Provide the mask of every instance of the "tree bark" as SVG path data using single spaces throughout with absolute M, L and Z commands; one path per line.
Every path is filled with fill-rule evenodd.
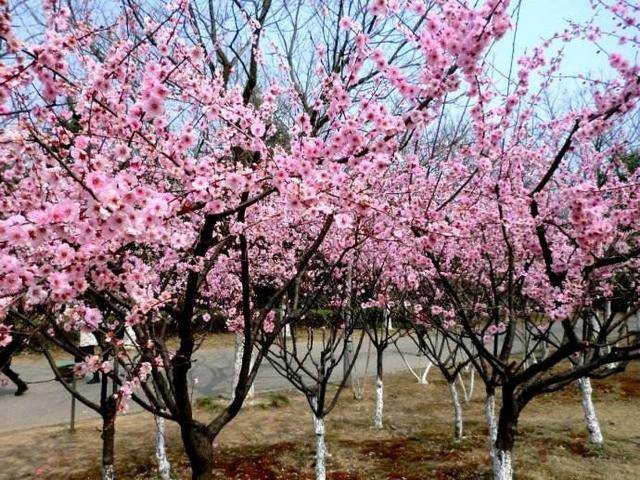
M 385 308 L 383 311 L 383 315 L 385 323 L 385 327 L 383 327 L 389 331 L 390 331 L 394 329 L 393 323 L 392 322 L 392 318 L 390 314 L 388 309 Z
M 374 419 L 373 426 L 376 428 L 383 428 L 383 418 L 384 396 L 383 369 L 383 350 L 377 348 L 377 366 L 376 389 L 376 402 Z
M 115 480 L 114 463 L 114 452 L 115 430 L 116 407 L 114 398 L 110 396 L 102 412 L 103 427 L 101 436 L 103 441 L 102 456 L 102 480 Z
M 465 403 L 469 401 L 469 398 L 462 373 L 463 372 L 459 372 L 457 378 L 463 393 L 463 398 L 465 402 Z
M 455 421 L 454 438 L 458 441 L 462 439 L 463 435 L 463 428 L 462 409 L 458 394 L 457 389 L 455 385 L 455 377 L 453 381 L 449 382 L 449 387 L 454 408 L 455 417 Z
M 506 450 L 496 449 L 495 452 L 493 462 L 494 480 L 512 480 L 513 476 L 512 457 L 512 450 Z
M 472 365 L 470 375 L 470 384 L 469 388 L 468 399 L 470 400 L 473 396 L 475 385 L 475 369 Z
M 192 480 L 212 480 L 213 454 L 212 440 L 207 433 L 205 425 L 191 421 L 180 425 L 181 429 L 181 434 L 185 451 L 189 459 L 192 470 Z
M 493 392 L 488 392 L 486 400 L 486 412 L 488 431 L 488 439 L 490 458 L 494 460 L 495 452 L 495 444 L 497 437 L 497 425 L 495 411 L 495 396 Z
M 236 387 L 237 387 L 242 366 L 242 362 L 244 351 L 244 346 L 245 338 L 243 332 L 235 332 L 234 369 L 230 397 L 232 402 L 235 398 Z M 245 398 L 251 400 L 255 395 L 255 385 L 252 383 Z M 250 368 L 253 366 L 253 355 L 252 360 Z
M 494 480 L 511 480 L 513 476 L 512 455 L 513 448 L 517 435 L 517 424 L 520 411 L 512 389 L 507 387 L 502 387 L 502 405 L 500 410 L 493 462 Z
M 242 364 L 242 360 L 244 351 L 244 336 L 242 332 L 235 331 L 235 343 L 233 372 L 233 376 L 231 388 L 231 393 L 230 397 L 232 402 L 234 400 L 236 388 L 239 380 L 239 376 Z
M 588 377 L 583 377 L 578 380 L 578 384 L 582 395 L 582 406 L 589 436 L 589 442 L 598 445 L 602 445 L 604 441 L 599 422 L 596 413 L 592 398 L 592 388 L 590 380 Z
M 316 462 L 315 466 L 316 480 L 326 480 L 326 454 L 325 433 L 324 418 L 315 416 L 314 419 L 316 442 Z
M 155 416 L 156 430 L 156 456 L 158 468 L 158 475 L 161 480 L 170 480 L 170 463 L 166 454 L 165 439 L 165 419 L 160 416 Z
M 421 384 L 428 384 L 427 378 L 430 370 L 434 364 L 430 361 L 428 361 L 427 365 L 424 370 L 422 375 L 419 380 L 420 385 Z

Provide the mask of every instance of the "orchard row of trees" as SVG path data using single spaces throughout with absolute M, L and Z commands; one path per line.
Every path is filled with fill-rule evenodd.
M 317 477 L 324 478 L 324 417 L 336 406 L 340 389 L 329 388 L 333 372 L 349 373 L 362 341 L 355 333 L 364 325 L 378 353 L 376 425 L 382 425 L 383 353 L 398 335 L 389 320 L 411 332 L 419 349 L 441 370 L 457 398 L 456 377 L 467 367 L 484 383 L 495 478 L 510 479 L 519 414 L 535 397 L 578 382 L 587 393 L 590 378 L 613 374 L 640 356 L 637 324 L 629 320 L 637 312 L 640 205 L 637 164 L 637 106 L 640 93 L 640 69 L 624 52 L 638 47 L 638 7 L 628 0 L 593 0 L 594 20 L 573 24 L 511 63 L 506 73 L 491 62 L 492 53 L 518 25 L 520 3 L 498 0 L 249 1 L 108 2 L 96 9 L 78 1 L 2 4 L 0 90 L 3 129 L 0 146 L 0 344 L 19 336 L 42 349 L 58 375 L 51 344 L 77 355 L 75 332 L 94 332 L 101 347 L 101 357 L 88 357 L 84 368 L 103 371 L 99 402 L 67 389 L 104 419 L 103 477 L 113 478 L 113 442 L 117 413 L 133 401 L 156 416 L 160 433 L 164 420 L 176 421 L 195 479 L 212 478 L 213 440 L 238 414 L 263 361 L 268 361 L 308 398 L 318 437 Z M 214 315 L 221 315 L 239 340 L 233 398 L 219 414 L 206 419 L 193 417 L 190 373 L 203 328 Z M 610 71 L 600 77 L 579 77 L 580 104 L 551 105 L 552 92 L 566 80 L 561 72 L 565 45 L 573 43 L 598 50 L 609 59 Z M 321 308 L 328 314 L 296 342 L 296 330 Z M 138 347 L 135 356 L 122 347 L 123 327 L 135 330 Z M 180 339 L 175 349 L 166 340 L 173 332 Z M 462 436 L 461 413 L 455 429 Z

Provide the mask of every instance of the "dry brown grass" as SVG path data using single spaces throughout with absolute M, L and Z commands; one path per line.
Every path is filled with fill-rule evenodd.
M 337 409 L 327 419 L 330 480 L 351 480 L 486 479 L 491 478 L 485 438 L 484 405 L 479 390 L 471 402 L 465 404 L 465 439 L 460 443 L 453 442 L 452 409 L 444 382 L 433 374 L 429 386 L 418 385 L 407 375 L 389 376 L 386 386 L 385 430 L 369 428 L 373 407 L 373 387 L 369 381 L 364 400 L 355 402 L 346 391 Z M 631 480 L 640 477 L 640 419 L 636 414 L 640 405 L 640 368 L 635 366 L 628 372 L 594 384 L 594 397 L 606 439 L 606 446 L 601 449 L 588 448 L 577 388 L 537 399 L 526 409 L 520 423 L 520 437 L 514 454 L 517 479 L 600 479 Z M 313 436 L 310 416 L 305 399 L 289 392 L 290 404 L 273 408 L 271 398 L 264 396 L 258 404 L 244 409 L 222 434 L 216 444 L 216 478 L 240 480 L 289 480 L 313 478 Z M 35 478 L 39 468 L 39 479 L 99 479 L 99 421 L 83 422 L 74 435 L 59 427 L 40 428 L 22 432 L 0 435 L 0 480 Z M 155 479 L 153 450 L 154 430 L 152 419 L 146 413 L 120 417 L 117 424 L 116 469 L 120 479 Z M 188 478 L 188 470 L 175 425 L 168 425 L 170 455 L 177 478 Z M 212 414 L 202 407 L 198 414 L 204 418 Z

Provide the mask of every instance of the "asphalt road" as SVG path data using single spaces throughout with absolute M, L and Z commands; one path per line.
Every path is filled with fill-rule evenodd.
M 69 423 L 71 406 L 71 396 L 58 382 L 54 381 L 52 372 L 44 359 L 19 358 L 13 361 L 13 367 L 29 385 L 29 391 L 19 398 L 14 396 L 15 386 L 11 383 L 6 386 L 0 386 L 0 432 Z M 234 351 L 233 347 L 222 347 L 211 349 L 202 349 L 196 353 L 192 377 L 198 381 L 194 383 L 194 397 L 207 396 L 228 395 L 231 389 Z M 257 392 L 292 388 L 291 384 L 276 372 L 268 362 L 263 361 L 255 383 Z M 357 377 L 375 375 L 375 349 L 370 349 L 366 338 L 355 366 Z M 401 338 L 398 344 L 406 359 L 414 369 L 419 366 L 424 368 L 426 359 L 417 355 L 418 350 L 410 338 Z M 396 348 L 392 344 L 385 352 L 384 366 L 385 372 L 396 372 L 407 369 Z M 78 380 L 78 390 L 91 399 L 98 399 L 100 385 L 86 385 L 84 380 Z M 97 413 L 76 401 L 76 416 L 78 420 L 98 418 Z M 339 381 L 342 374 L 341 368 L 337 368 L 332 379 Z M 131 412 L 141 409 L 131 402 Z M 371 356 L 367 362 L 368 351 Z

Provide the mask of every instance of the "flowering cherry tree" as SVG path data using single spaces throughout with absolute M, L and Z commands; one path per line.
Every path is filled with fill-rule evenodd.
M 630 332 L 611 338 L 618 329 L 600 329 L 595 343 L 577 334 L 581 312 L 592 306 L 593 296 L 610 297 L 619 270 L 638 271 L 638 176 L 619 160 L 632 146 L 625 120 L 634 114 L 640 91 L 639 68 L 621 53 L 608 53 L 614 77 L 592 82 L 588 104 L 546 119 L 536 107 L 557 77 L 563 54 L 546 54 L 554 44 L 577 40 L 596 43 L 605 36 L 637 45 L 637 7 L 625 0 L 593 1 L 593 6 L 617 18 L 610 32 L 589 22 L 568 29 L 520 59 L 506 87 L 492 80 L 487 50 L 511 28 L 510 1 L 396 0 L 313 2 L 275 1 L 200 3 L 177 0 L 166 5 L 130 1 L 102 12 L 101 17 L 77 3 L 45 0 L 39 12 L 45 21 L 41 32 L 15 27 L 8 6 L 0 4 L 0 112 L 3 124 L 0 144 L 0 343 L 10 343 L 12 332 L 4 318 L 21 317 L 26 325 L 44 317 L 48 334 L 86 330 L 110 338 L 125 325 L 135 329 L 141 356 L 127 370 L 137 382 L 121 383 L 104 362 L 92 363 L 115 382 L 119 399 L 143 392 L 148 406 L 178 423 L 195 479 L 212 478 L 213 440 L 240 410 L 267 351 L 290 317 L 278 321 L 276 312 L 284 297 L 322 265 L 328 270 L 356 241 L 378 266 L 392 248 L 392 262 L 385 261 L 383 288 L 396 291 L 405 309 L 421 316 L 449 342 L 456 338 L 487 386 L 503 392 L 494 454 L 496 479 L 510 478 L 518 415 L 537 394 L 556 390 L 613 362 L 621 366 L 638 355 L 637 337 Z M 232 402 L 215 418 L 196 420 L 192 411 L 189 375 L 200 329 L 219 310 L 242 339 L 243 346 Z M 513 366 L 516 332 L 524 324 L 536 342 L 551 343 L 553 351 L 539 363 Z M 585 359 L 579 366 L 546 375 L 577 353 Z M 173 351 L 164 340 L 168 327 L 177 330 L 180 345 Z M 450 128 L 448 120 L 463 102 L 464 120 Z M 562 341 L 553 345 L 548 331 L 562 329 Z M 595 140 L 616 131 L 605 145 Z

